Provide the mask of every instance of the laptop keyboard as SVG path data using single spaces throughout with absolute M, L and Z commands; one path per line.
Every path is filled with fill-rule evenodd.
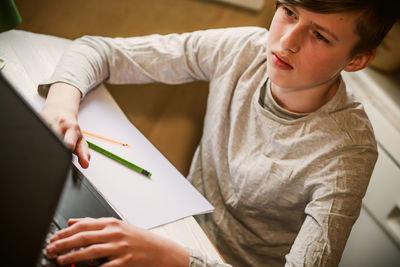
M 56 259 L 49 259 L 46 254 L 45 248 L 49 243 L 50 239 L 54 233 L 61 229 L 56 223 L 56 222 L 52 221 L 50 227 L 49 231 L 46 237 L 45 243 L 42 250 L 42 253 L 36 266 L 37 267 L 57 267 L 59 266 L 55 260 Z M 104 258 L 100 258 L 102 259 L 96 259 L 88 261 L 76 263 L 68 265 L 66 266 L 71 267 L 91 267 L 98 266 L 108 261 Z

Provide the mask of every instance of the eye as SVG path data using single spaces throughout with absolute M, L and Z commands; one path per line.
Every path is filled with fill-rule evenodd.
M 286 7 L 283 7 L 284 10 L 287 16 L 291 17 L 295 17 L 295 13 L 293 11 Z
M 326 39 L 323 35 L 316 31 L 314 31 L 314 33 L 317 39 L 320 40 L 321 40 L 327 43 L 330 43 L 328 39 Z

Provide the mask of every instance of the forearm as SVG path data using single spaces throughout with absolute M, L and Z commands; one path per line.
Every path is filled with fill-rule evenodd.
M 59 81 L 67 83 L 79 88 L 83 96 L 102 82 L 118 84 L 141 84 L 155 82 L 170 84 L 179 84 L 199 80 L 209 81 L 217 71 L 217 67 L 223 62 L 222 66 L 229 65 L 225 58 L 235 58 L 237 47 L 243 45 L 249 34 L 237 41 L 237 36 L 242 36 L 248 31 L 247 29 L 223 29 L 194 32 L 190 33 L 162 35 L 154 35 L 124 38 L 111 38 L 96 36 L 84 36 L 73 41 L 60 60 L 52 76 L 39 85 L 39 93 L 43 96 L 47 94 L 48 85 Z
M 198 79 L 187 67 L 187 53 L 193 53 L 184 49 L 185 42 L 189 35 L 170 34 L 165 36 L 155 35 L 141 37 L 119 38 L 112 38 L 96 36 L 84 36 L 73 41 L 71 45 L 61 58 L 51 77 L 39 84 L 39 94 L 45 96 L 50 84 L 57 82 L 64 82 L 72 85 L 80 90 L 84 96 L 91 90 L 104 81 L 109 83 L 118 84 L 140 84 L 156 82 L 175 84 L 189 82 Z
M 160 238 L 157 242 L 160 249 L 160 252 L 158 253 L 158 257 L 160 257 L 160 266 L 164 266 L 169 267 L 167 266 L 176 267 L 188 267 L 189 265 L 190 254 L 188 250 L 184 247 L 170 240 L 162 238 Z
M 43 110 L 50 108 L 54 108 L 59 109 L 61 108 L 68 112 L 68 113 L 73 114 L 77 117 L 79 109 L 80 101 L 82 93 L 78 89 L 71 85 L 62 82 L 58 82 L 51 85 L 44 105 Z

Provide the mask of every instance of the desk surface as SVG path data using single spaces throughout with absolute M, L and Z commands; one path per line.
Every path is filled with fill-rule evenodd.
M 184 246 L 196 249 L 207 255 L 208 258 L 217 260 L 221 263 L 223 263 L 222 257 L 220 255 L 196 221 L 192 216 L 158 227 L 149 230 L 158 234 L 175 241 L 179 243 Z
M 49 38 L 43 35 L 32 35 L 32 33 L 19 31 L 11 31 L 0 34 L 0 56 L 7 61 L 13 61 L 11 73 L 16 73 L 7 78 L 13 81 L 23 96 L 29 100 L 41 98 L 36 94 L 37 81 L 50 76 L 62 52 L 64 45 L 56 38 Z M 203 231 L 192 216 L 190 216 L 168 224 L 151 229 L 152 232 L 173 240 L 187 247 L 199 250 L 210 258 L 223 262 L 220 256 Z M 43 38 L 46 43 L 46 47 L 31 46 L 26 40 L 30 38 Z M 26 42 L 26 49 L 18 49 L 18 52 L 13 45 L 17 42 Z

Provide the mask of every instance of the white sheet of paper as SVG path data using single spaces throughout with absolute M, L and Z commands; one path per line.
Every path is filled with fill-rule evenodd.
M 102 84 L 100 87 L 88 94 L 81 106 L 79 117 L 79 123 L 84 130 L 122 142 L 130 144 L 129 148 L 92 138 L 87 139 L 109 151 L 151 172 L 152 176 L 150 179 L 95 151 L 91 150 L 90 168 L 86 169 L 81 169 L 75 157 L 74 164 L 78 167 L 122 217 L 132 224 L 148 229 L 174 221 L 189 216 L 209 212 L 213 210 L 212 206 L 127 119 L 114 100 Z M 20 91 L 38 112 L 45 101 L 37 95 L 37 84 L 50 76 L 60 56 L 69 44 L 70 40 L 44 35 L 14 30 L 0 34 L 0 56 L 6 60 L 6 65 L 2 71 Z
M 129 144 L 130 148 L 93 138 L 87 137 L 88 140 L 152 173 L 151 179 L 91 149 L 91 157 L 89 169 L 80 169 L 126 220 L 133 224 L 148 228 L 174 221 L 187 216 L 202 213 L 210 212 L 213 208 L 204 198 L 168 161 L 129 121 L 103 86 L 88 94 L 82 105 L 79 117 L 80 126 L 87 131 Z

